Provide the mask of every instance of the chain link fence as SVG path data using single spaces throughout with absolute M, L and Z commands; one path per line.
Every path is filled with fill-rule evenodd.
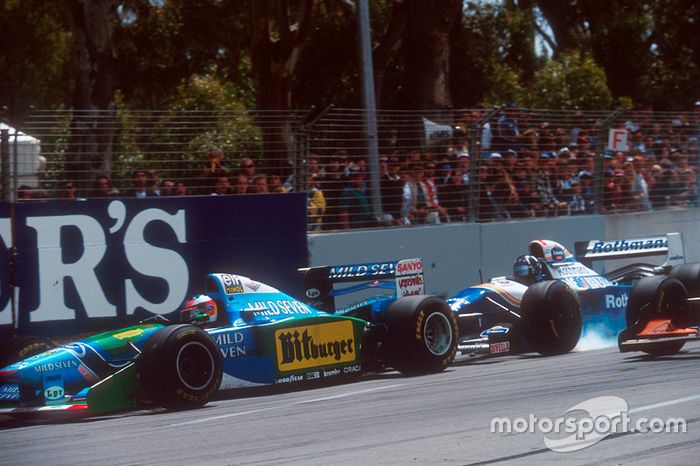
M 371 116 L 377 119 L 380 164 L 368 163 L 364 110 L 331 108 L 320 111 L 267 112 L 257 111 L 33 111 L 20 123 L 0 125 L 2 189 L 3 200 L 17 202 L 99 198 L 204 195 L 278 194 L 302 190 L 308 193 L 308 223 L 310 232 L 353 228 L 392 227 L 471 221 L 484 222 L 598 213 L 609 214 L 696 206 L 700 128 L 700 105 L 694 112 L 606 111 L 575 111 L 513 108 L 467 109 L 444 111 L 378 111 Z M 375 169 L 382 181 L 379 194 L 370 190 L 369 175 Z M 373 196 L 378 197 L 383 212 L 378 218 L 371 209 Z

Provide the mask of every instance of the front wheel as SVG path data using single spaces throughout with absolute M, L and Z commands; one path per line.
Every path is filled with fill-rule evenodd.
M 420 295 L 401 298 L 392 303 L 383 316 L 387 329 L 385 345 L 389 356 L 389 364 L 402 373 L 415 374 L 433 373 L 442 371 L 453 361 L 456 354 L 459 333 L 456 315 L 441 298 Z
M 522 298 L 521 309 L 524 331 L 528 344 L 532 350 L 546 356 L 562 354 L 569 352 L 574 349 L 580 339 L 582 327 L 582 319 L 578 300 L 572 289 L 561 281 L 554 280 L 536 283 L 529 287 Z
M 138 368 L 139 378 L 147 398 L 165 407 L 173 409 L 189 409 L 203 406 L 217 393 L 222 380 L 223 366 L 222 357 L 213 339 L 200 328 L 185 324 L 165 327 L 155 332 L 144 345 Z

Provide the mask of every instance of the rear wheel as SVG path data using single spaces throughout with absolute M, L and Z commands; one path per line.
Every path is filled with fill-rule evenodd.
M 217 392 L 221 382 L 223 370 L 222 358 L 217 346 L 210 336 L 200 328 L 189 325 L 177 325 L 162 328 L 153 334 L 144 345 L 139 363 L 139 378 L 146 394 L 147 398 L 167 408 L 180 409 L 201 407 L 209 401 Z
M 627 327 L 637 324 L 640 329 L 650 320 L 655 318 L 664 319 L 670 319 L 674 325 L 681 327 L 687 327 L 691 313 L 687 299 L 687 292 L 683 284 L 676 278 L 660 275 L 641 279 L 635 286 L 630 294 L 626 310 Z M 651 355 L 658 356 L 675 354 L 683 348 L 685 342 L 670 342 L 650 345 L 641 351 Z
M 402 373 L 417 374 L 438 372 L 444 370 L 455 358 L 459 334 L 456 316 L 447 304 L 440 298 L 429 296 L 411 296 L 398 299 L 385 312 L 384 319 L 387 329 L 385 344 L 388 354 L 389 364 Z
M 521 305 L 524 332 L 530 347 L 535 351 L 545 356 L 567 353 L 574 349 L 580 338 L 582 326 L 582 320 L 579 303 L 574 293 L 565 283 L 555 280 L 536 283 L 528 288 L 523 297 Z

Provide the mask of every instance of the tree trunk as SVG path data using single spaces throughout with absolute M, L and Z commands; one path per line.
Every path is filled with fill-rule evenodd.
M 313 11 L 313 0 L 299 0 L 294 11 L 290 9 L 289 0 L 251 0 L 251 58 L 254 72 L 258 82 L 258 89 L 256 98 L 258 110 L 287 111 L 291 109 L 291 84 L 298 61 L 302 46 L 308 35 Z M 287 113 L 280 112 L 279 117 L 265 118 L 261 125 L 263 136 L 263 146 L 267 169 L 282 174 L 288 171 L 291 164 L 292 138 L 291 122 Z M 295 21 L 290 14 L 296 14 Z
M 71 139 L 68 157 L 68 177 L 78 183 L 80 189 L 89 189 L 96 174 L 110 174 L 112 158 L 112 145 L 114 133 L 114 103 L 115 61 L 112 42 L 114 27 L 117 21 L 116 0 L 65 0 L 67 18 L 71 26 L 77 71 L 74 93 L 74 115 L 71 126 Z
M 403 38 L 406 67 L 406 98 L 408 107 L 412 109 L 446 109 L 451 107 L 452 103 L 449 85 L 449 61 L 450 53 L 449 34 L 457 20 L 461 18 L 462 0 L 406 0 L 407 22 Z

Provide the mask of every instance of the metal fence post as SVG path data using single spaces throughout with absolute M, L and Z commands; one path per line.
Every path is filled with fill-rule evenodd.
M 603 209 L 605 179 L 604 166 L 604 159 L 607 148 L 608 136 L 610 126 L 616 122 L 625 111 L 622 107 L 615 110 L 599 124 L 597 143 L 597 156 L 595 160 L 595 179 L 598 180 L 595 186 L 595 214 L 604 214 Z
M 483 126 L 501 112 L 501 107 L 494 107 L 482 118 L 474 124 L 475 134 L 475 138 L 470 139 L 470 145 L 469 149 L 471 158 L 470 167 L 468 193 L 469 191 L 469 209 L 468 218 L 469 222 L 475 222 L 478 218 L 478 210 L 479 190 L 480 186 L 479 181 L 479 177 L 482 159 L 481 154 L 482 149 L 481 144 L 481 140 L 483 132 Z
M 1 181 L 2 201 L 11 201 L 9 166 L 9 129 L 2 129 L 0 132 L 0 167 Z

